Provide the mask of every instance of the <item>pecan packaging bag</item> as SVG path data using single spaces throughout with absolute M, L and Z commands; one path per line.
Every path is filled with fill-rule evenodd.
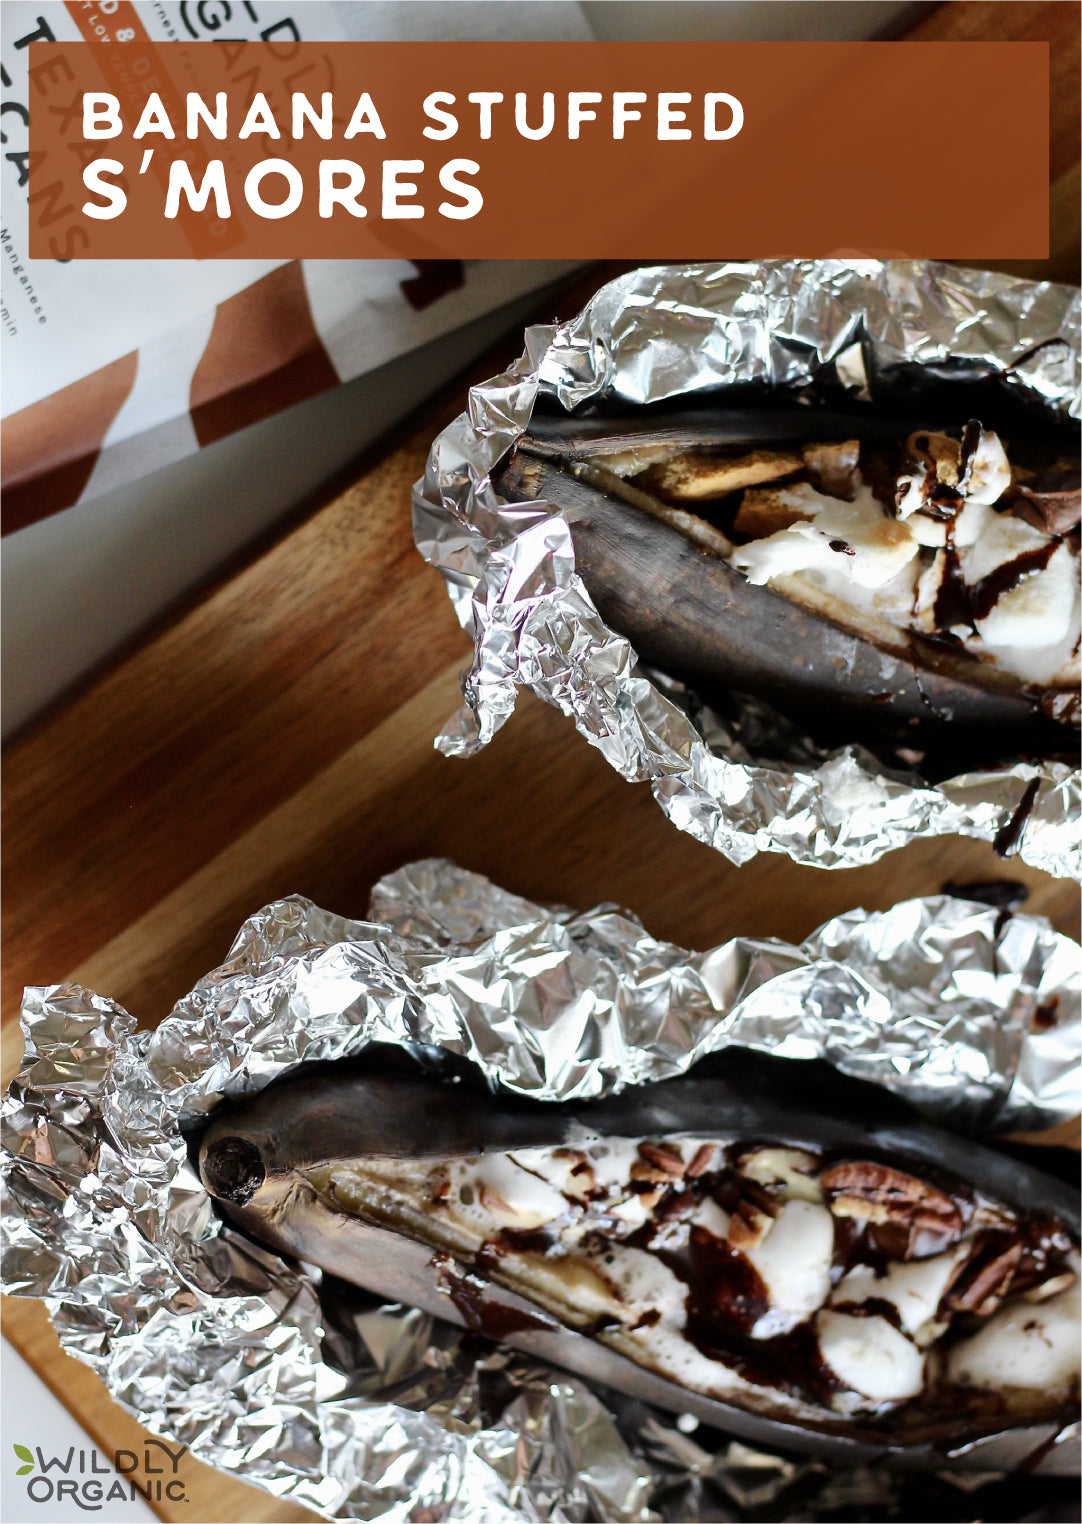
M 0 241 L 4 267 L 3 533 L 7 533 L 148 475 L 278 411 L 370 371 L 561 277 L 576 261 L 251 259 L 99 260 L 84 258 L 92 224 L 56 237 L 53 259 L 28 259 L 29 69 L 33 41 L 82 41 L 100 47 L 94 7 L 44 0 L 36 7 L 15 2 L 3 6 L 5 220 Z M 263 39 L 287 69 L 291 48 L 302 39 L 327 42 L 330 72 L 336 40 L 444 32 L 467 37 L 480 23 L 475 6 L 459 5 L 455 17 L 417 7 L 416 20 L 396 14 L 396 6 L 250 0 L 244 5 L 125 4 L 123 17 L 112 0 L 107 16 L 151 55 L 168 78 L 169 63 L 157 44 Z M 557 5 L 548 28 L 568 38 L 591 35 L 575 4 Z

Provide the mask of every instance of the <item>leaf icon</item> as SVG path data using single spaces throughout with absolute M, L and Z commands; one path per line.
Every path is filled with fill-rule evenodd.
M 32 1466 L 34 1462 L 34 1457 L 32 1452 L 27 1447 L 14 1443 L 13 1448 L 16 1455 L 21 1461 L 28 1462 Z
M 18 1468 L 16 1473 L 19 1477 L 25 1475 L 33 1471 L 34 1467 L 33 1463 L 25 1465 Z

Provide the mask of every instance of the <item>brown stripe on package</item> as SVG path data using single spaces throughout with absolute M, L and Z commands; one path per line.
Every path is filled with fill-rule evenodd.
M 339 383 L 338 375 L 314 325 L 299 260 L 284 265 L 218 305 L 210 338 L 194 373 L 190 391 L 190 411 L 199 445 L 204 446 Z
M 6 418 L 0 426 L 2 450 L 2 533 L 6 535 L 74 504 L 87 484 L 108 431 L 132 389 L 137 374 L 138 350 L 133 352 Z

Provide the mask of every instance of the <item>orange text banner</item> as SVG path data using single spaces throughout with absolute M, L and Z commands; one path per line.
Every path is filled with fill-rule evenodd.
M 34 258 L 554 257 L 691 259 L 724 256 L 900 255 L 968 259 L 1042 258 L 1048 251 L 1048 50 L 1044 43 L 557 43 L 152 43 L 120 7 L 93 41 L 31 44 L 30 249 Z

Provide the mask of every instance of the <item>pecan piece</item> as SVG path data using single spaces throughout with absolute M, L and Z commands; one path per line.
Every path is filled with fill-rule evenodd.
M 887 1230 L 886 1235 L 874 1234 L 891 1257 L 909 1259 L 937 1253 L 960 1236 L 964 1226 L 962 1210 L 958 1202 L 928 1182 L 877 1162 L 861 1160 L 840 1163 L 826 1170 L 819 1178 L 833 1214 Z
M 553 1157 L 566 1160 L 569 1166 L 567 1179 L 563 1187 L 564 1195 L 579 1200 L 586 1200 L 595 1189 L 596 1179 L 593 1168 L 584 1152 L 576 1149 L 564 1147 L 554 1150 Z
M 1006 1239 L 1001 1235 L 990 1235 L 982 1241 L 978 1240 L 976 1251 L 959 1267 L 944 1298 L 944 1304 L 951 1312 L 969 1312 L 986 1318 L 995 1310 L 1009 1292 L 1023 1254 L 1023 1243 L 1017 1239 Z
M 700 1145 L 687 1168 L 686 1174 L 690 1178 L 698 1178 L 712 1169 L 715 1164 L 720 1152 L 718 1145 L 711 1143 L 705 1143 Z
M 677 1146 L 661 1142 L 645 1141 L 638 1144 L 638 1152 L 641 1160 L 661 1173 L 662 1178 L 669 1179 L 683 1178 L 686 1168 L 681 1150 Z

